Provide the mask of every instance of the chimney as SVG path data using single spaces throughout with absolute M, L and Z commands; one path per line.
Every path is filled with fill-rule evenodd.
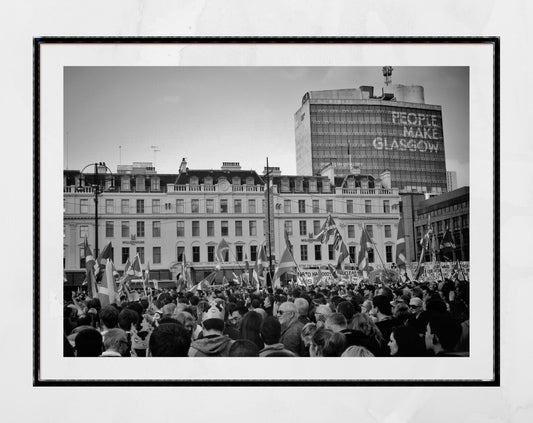
M 380 177 L 383 190 L 384 189 L 391 189 L 391 173 L 388 169 L 381 172 Z

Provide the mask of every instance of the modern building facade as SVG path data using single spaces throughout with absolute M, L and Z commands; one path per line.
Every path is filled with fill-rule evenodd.
M 448 171 L 446 172 L 447 182 L 447 191 L 452 191 L 458 188 L 457 183 L 457 172 L 453 171 Z
M 404 192 L 428 192 L 439 193 L 447 191 L 444 138 L 441 106 L 425 104 L 423 86 L 390 85 L 384 88 L 381 96 L 374 96 L 374 87 L 362 86 L 357 89 L 345 89 L 318 91 L 310 91 L 303 96 L 302 105 L 295 115 L 295 130 L 297 169 L 297 175 L 316 175 L 327 165 L 332 164 L 336 169 L 336 173 L 343 176 L 352 173 L 353 164 L 359 164 L 362 174 L 375 175 L 388 168 L 393 176 L 392 185 Z
M 195 281 L 200 280 L 215 269 L 217 244 L 223 239 L 229 244 L 230 250 L 221 266 L 225 279 L 232 280 L 232 272 L 238 274 L 245 270 L 247 260 L 253 267 L 260 244 L 268 244 L 267 205 L 271 203 L 271 254 L 274 266 L 286 246 L 284 234 L 286 229 L 293 244 L 295 259 L 304 268 L 336 263 L 338 256 L 332 249 L 332 238 L 327 246 L 312 240 L 330 213 L 334 219 L 355 263 L 363 224 L 376 242 L 370 258 L 375 267 L 394 262 L 400 197 L 397 188 L 390 188 L 390 174 L 386 171 L 376 178 L 357 174 L 336 177 L 331 167 L 320 176 L 284 176 L 279 171 L 268 174 L 272 184 L 267 191 L 265 178 L 252 170 L 242 170 L 238 163 L 224 163 L 221 169 L 189 169 L 183 160 L 177 174 L 157 174 L 149 162 L 120 167 L 116 174 L 102 176 L 105 185 L 98 202 L 98 236 L 100 249 L 110 241 L 113 246 L 113 260 L 117 271 L 122 272 L 127 259 L 139 254 L 143 266 L 150 262 L 151 278 L 163 280 L 175 279 L 184 255 Z M 84 276 L 84 240 L 94 249 L 95 230 L 94 175 L 64 170 L 64 267 L 69 285 L 79 284 Z

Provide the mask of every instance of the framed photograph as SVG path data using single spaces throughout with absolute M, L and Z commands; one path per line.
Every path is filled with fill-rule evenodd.
M 34 386 L 499 386 L 499 38 L 447 38 L 45 38 L 34 39 Z M 95 335 L 97 354 L 79 340 Z M 186 352 L 170 358 L 162 351 L 172 346 Z M 301 324 L 293 337 L 298 346 L 293 348 L 287 335 L 297 322 Z M 187 343 L 178 345 L 181 331 L 189 331 Z M 241 318 L 255 331 L 255 338 L 245 330 Z M 262 356 L 269 349 L 279 349 L 268 359 Z M 213 346 L 219 335 L 228 344 Z M 164 329 L 179 328 L 165 339 Z M 364 335 L 366 344 L 352 340 Z M 105 356 L 128 358 L 104 361 Z

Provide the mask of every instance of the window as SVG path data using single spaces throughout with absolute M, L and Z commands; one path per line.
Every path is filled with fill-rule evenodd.
M 79 227 L 80 233 L 80 237 L 81 239 L 88 238 L 89 233 L 89 229 L 88 225 L 80 225 Z
M 250 259 L 253 263 L 254 262 L 257 260 L 257 247 L 256 245 L 252 245 L 251 247 L 250 245 Z
M 211 237 L 215 236 L 215 234 L 214 221 L 207 221 L 207 236 Z
M 221 236 L 228 236 L 229 232 L 229 230 L 228 221 L 221 221 Z
M 182 262 L 183 261 L 184 247 L 182 246 L 178 246 L 177 249 L 177 260 L 178 262 Z
M 353 206 L 353 200 L 347 200 L 346 204 L 347 208 L 347 213 L 352 214 L 353 214 L 354 211 Z
M 249 213 L 256 213 L 256 200 L 254 199 L 249 199 L 248 202 L 248 209 Z
M 124 214 L 129 214 L 130 210 L 129 209 L 129 199 L 122 199 L 121 202 L 121 213 Z
M 289 235 L 293 235 L 292 221 L 285 221 L 284 224 L 284 229 L 287 233 Z
M 138 254 L 141 262 L 142 263 L 144 264 L 144 247 L 136 247 L 136 254 Z
M 156 264 L 160 264 L 161 262 L 161 247 L 153 247 L 153 263 Z
M 326 212 L 331 213 L 333 212 L 333 200 L 326 200 Z
M 243 246 L 241 245 L 237 245 L 236 248 L 236 259 L 239 263 L 240 262 L 243 260 Z
M 387 263 L 391 263 L 393 261 L 392 258 L 392 246 L 390 245 L 386 245 L 385 247 L 386 257 L 386 261 Z
M 81 214 L 85 214 L 89 213 L 88 199 L 80 199 L 80 212 Z
M 80 268 L 84 268 L 86 267 L 85 260 L 85 251 L 84 246 L 81 246 L 80 249 Z
M 284 213 L 291 213 L 291 201 L 289 200 L 284 200 Z
M 235 199 L 234 202 L 234 213 L 242 213 L 242 201 L 239 199 Z
M 129 238 L 130 234 L 130 225 L 128 221 L 122 221 L 121 224 L 121 236 L 124 238 Z
M 391 238 L 391 225 L 384 225 L 384 234 L 385 238 Z
M 192 236 L 200 236 L 200 222 L 198 221 L 192 221 Z
M 321 244 L 319 244 L 314 246 L 314 250 L 315 260 L 318 261 L 322 259 L 321 252 Z
M 348 238 L 355 238 L 355 225 L 348 225 Z
M 313 232 L 316 237 L 319 233 L 321 229 L 321 224 L 319 220 L 314 220 L 313 223 Z
M 365 213 L 372 213 L 371 200 L 365 200 Z
M 242 221 L 235 221 L 235 236 L 242 236 L 243 232 L 242 225 Z
M 192 199 L 191 202 L 191 213 L 199 213 L 199 199 Z
M 298 212 L 301 213 L 305 213 L 305 200 L 298 200 Z
M 200 247 L 198 246 L 193 246 L 192 249 L 192 254 L 193 256 L 192 261 L 195 262 L 200 262 Z
M 177 237 L 184 237 L 185 235 L 185 230 L 184 221 L 177 221 Z
M 176 202 L 176 213 L 184 213 L 184 200 L 182 199 L 177 199 Z
M 308 246 L 306 245 L 301 245 L 300 248 L 300 257 L 301 261 L 307 261 L 308 259 Z
M 126 263 L 129 257 L 129 253 L 130 249 L 129 247 L 122 247 L 121 259 L 122 257 L 121 263 L 124 264 Z
M 123 177 L 121 180 L 121 190 L 124 191 L 129 191 L 130 189 L 130 178 L 128 177 Z
M 152 199 L 152 213 L 156 213 L 157 214 L 161 212 L 161 203 L 159 199 Z
M 137 199 L 136 202 L 136 213 L 140 214 L 144 213 L 144 200 L 142 199 Z
M 212 199 L 206 199 L 206 213 L 210 214 L 214 213 L 214 200 Z
M 251 220 L 250 222 L 249 220 L 249 235 L 252 236 L 257 236 L 257 224 L 255 220 Z
M 225 199 L 221 199 L 220 202 L 220 213 L 228 213 L 228 201 Z
M 105 226 L 105 231 L 106 237 L 108 237 L 109 238 L 114 236 L 114 222 L 112 221 L 106 221 Z
M 356 251 L 356 247 L 354 246 L 349 246 L 349 250 L 350 260 L 353 264 L 354 263 L 356 262 L 355 255 Z
M 152 224 L 152 236 L 153 238 L 157 238 L 161 237 L 161 222 L 159 221 L 153 221 Z
M 137 230 L 136 236 L 139 238 L 144 237 L 145 235 L 145 222 L 143 221 L 138 221 L 136 222 Z
M 312 207 L 313 213 L 319 213 L 319 200 L 313 200 L 312 203 Z
M 114 200 L 112 199 L 106 199 L 105 202 L 105 213 L 110 214 L 114 213 Z
M 334 255 L 334 246 L 332 245 L 328 245 L 328 260 L 334 260 L 335 256 Z
M 374 238 L 373 229 L 373 225 L 366 225 L 365 230 L 366 228 L 367 235 L 372 239 Z
M 158 177 L 153 177 L 151 180 L 151 190 L 154 191 L 159 191 L 160 189 L 160 181 Z
M 388 200 L 384 200 L 383 203 L 383 213 L 389 213 L 391 212 L 390 205 L 390 201 Z
M 307 226 L 306 221 L 299 221 L 299 230 L 300 236 L 303 236 L 307 235 Z
M 214 249 L 215 247 L 210 245 L 210 246 L 207 247 L 207 261 L 209 262 L 213 262 L 215 261 L 214 254 Z
M 374 249 L 372 248 L 368 250 L 368 262 L 370 263 L 374 263 Z

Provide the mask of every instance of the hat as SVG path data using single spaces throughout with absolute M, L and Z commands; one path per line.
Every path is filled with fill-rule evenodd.
M 216 302 L 212 302 L 209 309 L 204 312 L 202 316 L 202 322 L 203 322 L 210 319 L 216 319 L 224 321 L 224 315 L 225 317 L 224 308 L 221 304 L 217 304 Z
M 423 303 L 421 299 L 417 297 L 413 297 L 409 302 L 410 307 L 412 305 L 414 306 L 421 307 Z

